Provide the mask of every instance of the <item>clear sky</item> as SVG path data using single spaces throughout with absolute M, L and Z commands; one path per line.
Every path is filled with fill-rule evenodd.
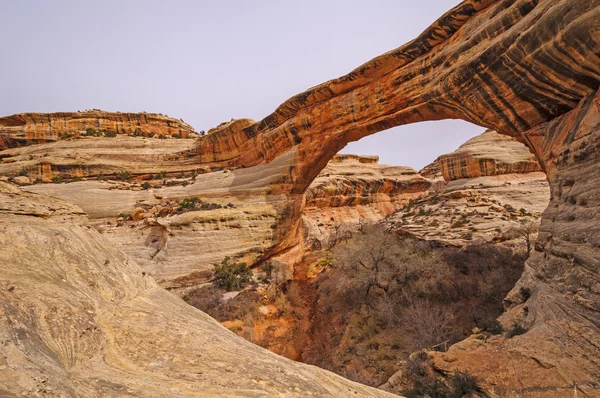
M 361 64 L 412 39 L 446 11 L 458 4 L 458 0 L 179 0 L 3 0 L 2 5 L 0 80 L 0 115 L 27 112 L 74 111 L 95 108 L 111 111 L 156 112 L 183 119 L 199 130 L 207 130 L 223 121 L 245 117 L 261 120 L 289 97 L 319 83 L 345 74 Z M 439 155 L 453 150 L 469 138 L 482 132 L 482 128 L 459 121 L 440 121 L 398 127 L 347 145 L 343 152 L 379 155 L 382 163 L 422 167 Z

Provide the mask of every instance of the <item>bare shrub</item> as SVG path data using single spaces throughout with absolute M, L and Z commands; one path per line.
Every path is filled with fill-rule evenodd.
M 426 302 L 419 302 L 412 305 L 405 310 L 402 317 L 402 330 L 410 335 L 412 342 L 412 349 L 415 350 L 426 348 L 443 350 L 440 344 L 446 343 L 446 345 L 454 340 L 456 334 L 452 322 L 452 313 L 447 307 L 443 307 L 439 305 L 432 305 Z

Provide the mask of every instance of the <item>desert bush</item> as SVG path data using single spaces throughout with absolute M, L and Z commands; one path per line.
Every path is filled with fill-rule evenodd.
M 91 128 L 86 128 L 85 133 L 84 132 L 83 136 L 95 136 L 97 132 L 96 131 L 95 129 Z
M 504 331 L 502 326 L 498 320 L 496 319 L 489 319 L 481 322 L 480 329 L 493 335 L 499 335 L 503 333 Z
M 402 396 L 403 395 L 408 398 L 421 398 L 425 397 L 434 398 L 448 398 L 449 394 L 449 389 L 440 379 L 436 378 L 429 378 L 423 377 L 421 378 L 416 378 L 413 383 L 412 387 L 402 392 Z
M 409 335 L 412 342 L 412 350 L 416 350 L 426 348 L 434 348 L 443 349 L 445 346 L 438 346 L 443 343 L 447 343 L 455 340 L 455 332 L 452 323 L 453 314 L 448 308 L 425 302 L 420 302 L 412 305 L 403 312 L 403 329 Z
M 274 304 L 278 311 L 278 315 L 280 316 L 285 315 L 289 312 L 290 308 L 290 303 L 287 297 L 284 293 L 280 292 L 276 296 Z
M 125 171 L 116 172 L 115 175 L 116 179 L 124 181 L 130 179 L 132 175 L 130 171 L 125 170 Z
M 464 221 L 459 220 L 452 223 L 451 228 L 459 228 L 465 226 L 465 225 Z
M 141 184 L 142 189 L 146 190 L 150 188 L 151 186 L 152 185 L 148 182 L 146 181 Z
M 192 197 L 190 198 L 185 198 L 180 201 L 179 204 L 180 209 L 184 211 L 191 211 L 196 209 L 196 207 L 202 202 L 196 197 Z
M 525 287 L 521 287 L 519 291 L 521 297 L 524 303 L 525 302 L 531 297 L 531 291 L 529 288 Z
M 227 291 L 235 290 L 239 290 L 245 287 L 251 282 L 252 272 L 243 262 L 238 263 L 230 262 L 229 257 L 225 257 L 221 263 L 221 264 L 214 264 L 214 285 L 219 288 L 224 289 Z
M 508 332 L 508 337 L 511 338 L 516 336 L 519 335 L 525 334 L 528 330 L 519 322 L 514 322 L 512 327 Z
M 266 262 L 268 263 L 264 263 L 261 267 L 261 270 L 264 274 L 263 282 L 267 283 L 271 280 L 273 271 L 274 270 L 274 266 L 272 262 Z
M 450 398 L 461 398 L 465 396 L 470 396 L 489 397 L 488 393 L 481 387 L 478 379 L 474 376 L 467 372 L 456 371 L 450 378 L 450 383 L 452 387 L 452 390 L 449 395 Z
M 111 130 L 104 132 L 104 136 L 109 138 L 113 138 L 117 136 L 117 132 L 112 130 Z

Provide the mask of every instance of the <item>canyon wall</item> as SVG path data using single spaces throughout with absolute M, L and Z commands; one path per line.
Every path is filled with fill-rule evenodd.
M 524 132 L 523 136 L 536 152 L 547 174 L 551 192 L 550 204 L 543 214 L 539 235 L 522 277 L 505 299 L 507 311 L 500 319 L 507 329 L 520 324 L 527 332 L 509 339 L 495 337 L 482 341 L 477 334 L 454 346 L 446 353 L 431 353 L 434 368 L 444 373 L 457 369 L 465 369 L 485 379 L 496 391 L 517 392 L 524 396 L 539 397 L 571 396 L 576 390 L 581 396 L 598 397 L 600 378 L 600 349 L 599 282 L 598 273 L 600 265 L 600 213 L 598 209 L 600 182 L 597 176 L 600 157 L 600 94 L 596 92 L 583 99 L 577 108 L 560 117 Z M 523 295 L 524 291 L 531 292 L 531 296 Z M 392 385 L 402 377 L 392 380 Z
M 183 121 L 158 114 L 150 113 L 131 113 L 109 112 L 98 110 L 87 110 L 76 112 L 41 113 L 23 113 L 0 118 L 0 149 L 4 149 L 36 143 L 52 142 L 61 139 L 66 139 L 96 132 L 113 132 L 117 134 L 135 134 L 151 136 L 173 136 L 186 137 L 196 135 L 193 128 Z
M 441 173 L 446 181 L 451 181 L 466 178 L 507 174 L 517 174 L 542 171 L 534 155 L 524 146 L 510 137 L 500 134 L 494 131 L 486 131 L 485 133 L 469 140 L 451 154 L 443 155 L 438 158 Z

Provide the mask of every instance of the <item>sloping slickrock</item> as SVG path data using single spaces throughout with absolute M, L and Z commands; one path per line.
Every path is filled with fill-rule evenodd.
M 0 183 L 0 340 L 0 395 L 36 397 L 258 397 L 278 396 L 303 397 L 347 396 L 384 397 L 391 394 L 348 381 L 329 372 L 282 358 L 235 336 L 211 318 L 161 288 L 122 252 L 114 248 L 97 232 L 88 226 L 85 215 L 74 205 L 39 195 L 23 194 L 15 188 Z

